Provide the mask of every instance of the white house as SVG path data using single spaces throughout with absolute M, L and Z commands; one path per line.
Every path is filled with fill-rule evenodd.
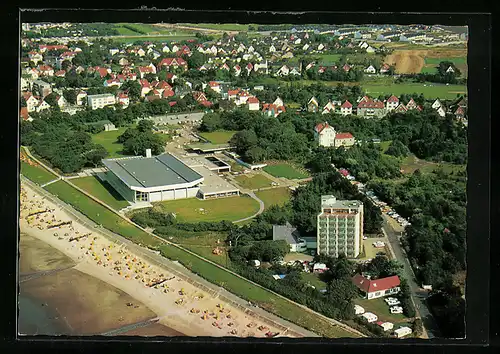
M 392 330 L 394 326 L 393 323 L 389 322 L 384 322 L 380 321 L 376 323 L 384 330 L 382 331 L 388 331 Z
M 276 52 L 276 47 L 275 49 L 274 45 L 271 45 L 269 48 L 269 52 L 271 53 Z
M 433 109 L 437 109 L 442 106 L 442 104 L 439 99 L 436 99 L 431 106 Z
M 446 73 L 454 73 L 454 68 L 453 70 L 452 66 L 449 66 L 447 70 L 446 69 Z
M 24 95 L 24 99 L 25 99 L 28 112 L 32 112 L 36 110 L 36 108 L 39 104 L 39 100 L 34 97 L 31 93 L 27 93 L 29 94 Z
M 335 129 L 326 122 L 322 123 L 320 123 L 315 126 L 314 132 L 315 140 L 317 140 L 319 145 L 322 146 L 328 147 L 335 146 L 335 143 L 336 133 Z
M 249 111 L 258 111 L 260 108 L 260 103 L 257 97 L 249 97 L 247 101 Z
M 364 72 L 370 74 L 374 74 L 376 73 L 376 69 L 372 66 L 374 65 L 371 65 L 365 69 Z
M 36 108 L 36 112 L 40 112 L 44 110 L 49 109 L 51 107 L 45 100 L 41 100 L 37 107 Z
M 164 53 L 168 53 L 170 52 L 170 48 L 166 45 L 162 48 L 162 50 Z
M 377 321 L 378 320 L 378 316 L 370 312 L 365 312 L 360 316 L 366 319 L 368 323 L 372 323 Z
M 346 100 L 341 106 L 341 114 L 344 115 L 348 115 L 352 114 L 352 109 L 353 105 L 348 101 Z
M 335 111 L 335 105 L 332 101 L 328 101 L 328 102 L 323 108 L 322 114 L 327 114 L 336 112 Z
M 87 93 L 83 91 L 79 91 L 76 97 L 76 101 L 77 105 L 83 105 L 84 101 L 86 100 L 87 94 Z
M 394 333 L 397 338 L 401 338 L 408 335 L 412 333 L 412 329 L 408 327 L 404 326 L 406 327 L 401 327 L 394 331 Z
M 277 76 L 288 76 L 290 71 L 291 70 L 287 67 L 289 66 L 283 65 L 276 73 Z
M 372 299 L 385 296 L 394 294 L 399 293 L 400 289 L 400 280 L 397 275 L 384 278 L 377 279 L 375 280 L 369 279 L 359 274 L 357 274 L 352 278 L 353 284 L 361 290 L 365 294 L 365 298 Z
M 116 102 L 116 97 L 112 94 L 98 94 L 96 95 L 89 95 L 87 96 L 88 106 L 92 108 L 94 110 L 100 108 L 102 108 L 109 105 L 114 105 Z
M 305 46 L 302 47 L 302 50 L 306 51 L 309 47 L 309 43 L 308 45 L 307 43 L 303 45 Z
M 446 115 L 446 111 L 443 106 L 441 106 L 436 110 L 438 114 L 442 117 L 445 117 Z
M 399 99 L 395 96 L 393 95 L 387 99 L 386 103 L 386 107 L 387 111 L 391 111 L 395 109 L 399 106 Z
M 282 99 L 278 96 L 273 103 L 275 105 L 279 107 L 280 106 L 284 106 L 284 103 Z
M 61 108 L 64 108 L 68 103 L 66 99 L 65 99 L 63 95 L 61 95 L 56 97 L 56 101 L 57 105 Z
M 366 52 L 369 53 L 375 53 L 375 49 L 373 47 L 369 46 L 370 47 L 366 48 Z

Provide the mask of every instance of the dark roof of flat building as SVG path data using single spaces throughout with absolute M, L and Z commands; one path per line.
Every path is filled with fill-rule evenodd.
M 112 159 L 103 160 L 103 164 L 114 174 L 125 183 L 131 187 L 137 187 L 148 188 L 193 182 L 203 177 L 170 154 L 163 154 L 161 155 L 147 158 L 143 157 L 139 157 Z
M 283 240 L 287 241 L 288 244 L 297 244 L 298 242 L 298 233 L 296 228 L 287 223 L 287 225 L 273 225 L 273 240 Z

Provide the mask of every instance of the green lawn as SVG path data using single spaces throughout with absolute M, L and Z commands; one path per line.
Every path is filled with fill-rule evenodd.
M 411 174 L 417 169 L 424 173 L 430 173 L 442 167 L 445 172 L 449 172 L 454 171 L 454 172 L 463 171 L 466 167 L 463 165 L 456 165 L 448 163 L 439 163 L 425 160 L 417 159 L 414 155 L 410 155 L 403 159 L 401 166 L 404 174 Z
M 151 36 L 146 35 L 142 36 L 141 35 L 133 37 L 131 36 L 124 36 L 111 38 L 112 41 L 120 43 L 133 43 L 137 41 L 142 41 L 159 42 L 170 41 L 174 40 L 179 41 L 191 39 L 195 39 L 194 34 L 185 34 L 181 32 L 175 32 L 171 35 Z
M 421 73 L 437 73 L 437 70 L 435 66 L 424 66 L 421 71 Z
M 260 174 L 259 174 L 251 176 L 243 175 L 242 175 L 235 177 L 235 179 L 241 187 L 248 189 L 253 190 L 261 188 L 270 187 L 272 182 L 271 180 L 264 176 Z
M 92 140 L 94 143 L 102 145 L 109 153 L 108 158 L 119 157 L 125 156 L 122 153 L 123 145 L 117 142 L 117 138 L 128 128 L 126 127 L 121 127 L 114 131 L 104 131 L 97 134 L 92 135 Z
M 320 64 L 323 65 L 332 65 L 338 63 L 338 62 L 342 56 L 341 54 L 323 54 L 318 56 L 320 59 Z
M 127 207 L 130 204 L 118 193 L 116 191 L 108 182 L 103 182 L 98 178 L 94 176 L 90 176 L 88 177 L 84 177 L 71 180 L 71 182 L 102 201 L 113 208 L 117 210 Z
M 41 185 L 56 179 L 56 176 L 39 165 L 33 166 L 25 162 L 21 161 L 20 164 L 20 173 L 31 181 Z
M 327 285 L 324 281 L 320 280 L 319 275 L 315 273 L 308 273 L 302 272 L 301 275 L 304 281 L 308 282 L 310 285 L 314 286 L 317 290 L 321 290 L 326 289 Z
M 218 130 L 220 131 L 208 132 L 202 132 L 198 133 L 200 136 L 208 140 L 213 144 L 225 144 L 229 142 L 229 141 L 237 131 Z
M 128 28 L 123 27 L 119 26 L 116 26 L 115 28 L 121 36 L 122 35 L 138 35 L 139 33 Z
M 211 29 L 225 31 L 223 30 L 230 31 L 248 31 L 249 24 L 229 24 L 225 23 L 225 24 L 203 23 L 199 23 L 197 24 L 184 24 L 184 25 L 192 27 L 201 28 Z
M 393 141 L 382 141 L 381 143 L 380 141 L 380 146 L 382 150 L 383 153 L 385 153 L 389 147 L 392 142 Z
M 255 193 L 258 198 L 264 202 L 266 208 L 272 205 L 282 205 L 289 201 L 291 197 L 291 192 L 288 187 L 282 187 L 280 188 L 275 188 L 261 191 Z
M 442 84 L 429 83 L 425 84 L 413 83 L 409 83 L 405 84 L 384 85 L 366 84 L 362 85 L 368 95 L 376 96 L 388 94 L 393 94 L 397 96 L 404 94 L 422 93 L 427 98 L 431 98 L 452 99 L 457 97 L 457 94 L 463 94 L 467 92 L 467 87 L 463 85 L 451 85 L 447 86 Z
M 448 61 L 451 62 L 456 65 L 466 64 L 468 58 L 464 57 L 443 57 L 441 58 L 425 58 L 425 64 L 432 64 L 438 66 L 440 62 L 444 61 Z
M 354 303 L 364 308 L 366 312 L 371 312 L 378 316 L 378 320 L 385 322 L 391 322 L 395 324 L 408 321 L 408 318 L 402 314 L 390 314 L 390 306 L 385 303 L 384 298 L 369 299 L 364 299 L 360 297 L 354 298 Z
M 277 164 L 269 165 L 263 168 L 264 171 L 276 177 L 284 177 L 290 179 L 301 179 L 309 177 L 307 174 L 298 170 L 290 164 L 283 163 Z
M 59 181 L 45 187 L 45 189 L 63 201 L 71 205 L 96 223 L 135 242 L 145 245 L 157 246 L 162 242 L 131 224 L 100 204 L 91 199 L 64 181 Z
M 172 201 L 157 202 L 164 211 L 176 213 L 176 217 L 179 222 L 198 222 L 205 221 L 209 222 L 226 220 L 231 221 L 235 221 L 255 214 L 259 209 L 259 204 L 253 199 L 245 195 L 239 196 L 216 199 L 202 200 L 195 198 L 191 198 Z
M 238 296 L 255 303 L 273 313 L 302 327 L 329 338 L 354 337 L 354 335 L 313 314 L 306 312 L 301 308 L 296 305 L 278 297 L 267 290 L 257 287 L 225 271 L 203 261 L 172 246 L 165 245 L 160 247 L 162 255 L 173 260 L 177 260 L 193 272 L 211 282 L 219 285 Z

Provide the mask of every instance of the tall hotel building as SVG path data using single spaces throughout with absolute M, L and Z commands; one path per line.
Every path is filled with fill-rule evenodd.
M 321 212 L 317 218 L 317 253 L 334 257 L 338 257 L 339 253 L 343 253 L 349 258 L 355 258 L 360 255 L 363 235 L 363 204 L 359 201 L 338 200 L 332 195 L 325 195 L 321 197 Z

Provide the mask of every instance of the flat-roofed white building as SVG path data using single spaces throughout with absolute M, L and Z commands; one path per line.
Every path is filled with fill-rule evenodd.
M 115 95 L 111 94 L 100 94 L 96 95 L 87 95 L 88 105 L 93 110 L 97 109 L 102 108 L 106 106 L 113 105 L 116 103 L 116 99 Z

